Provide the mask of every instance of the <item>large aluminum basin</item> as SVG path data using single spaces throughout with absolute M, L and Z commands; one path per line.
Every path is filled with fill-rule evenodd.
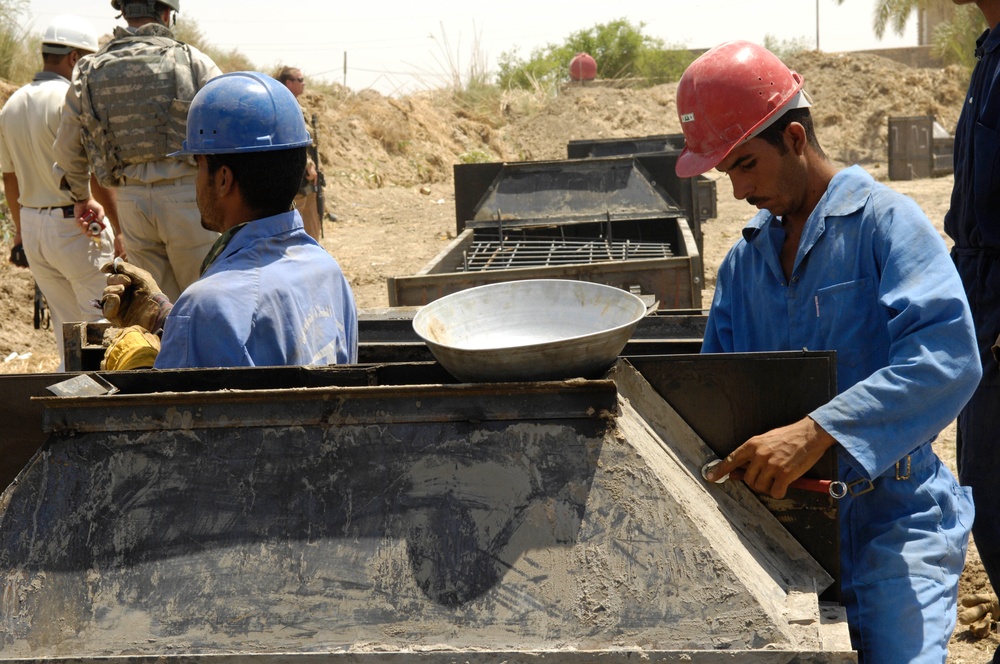
M 626 291 L 606 285 L 582 281 L 533 279 L 492 284 L 460 291 L 434 301 L 420 309 L 413 319 L 414 331 L 425 341 L 437 360 L 459 380 L 471 382 L 558 380 L 576 377 L 591 377 L 612 365 L 648 309 L 640 298 Z

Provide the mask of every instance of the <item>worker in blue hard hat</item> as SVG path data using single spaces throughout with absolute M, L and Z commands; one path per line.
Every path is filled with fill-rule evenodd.
M 311 139 L 293 94 L 275 79 L 257 72 L 234 72 L 211 80 L 193 99 L 188 114 L 187 137 L 177 155 L 194 156 L 198 170 L 195 190 L 203 226 L 221 234 L 202 265 L 202 275 L 171 305 L 148 272 L 119 261 L 104 267 L 110 276 L 101 302 L 105 316 L 114 324 L 126 329 L 106 351 L 103 369 L 121 369 L 147 366 L 154 355 L 156 368 L 343 364 L 357 362 L 357 315 L 352 291 L 335 259 L 305 232 L 300 214 L 292 208 Z

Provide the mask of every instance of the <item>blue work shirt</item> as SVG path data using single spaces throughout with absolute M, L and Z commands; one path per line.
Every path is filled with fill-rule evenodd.
M 185 288 L 167 317 L 155 368 L 172 368 L 341 364 L 357 362 L 357 312 L 352 292 L 336 260 L 306 233 L 297 210 L 253 221 L 239 230 L 198 281 Z
M 894 466 L 897 460 L 932 438 L 954 419 L 974 391 L 981 375 L 972 322 L 963 288 L 942 239 L 914 201 L 876 182 L 858 166 L 839 171 L 807 221 L 796 256 L 791 279 L 786 281 L 779 258 L 785 235 L 780 220 L 765 209 L 754 217 L 720 267 L 702 352 L 740 352 L 806 350 L 837 350 L 838 396 L 809 415 L 842 445 L 846 461 L 860 476 L 872 479 Z

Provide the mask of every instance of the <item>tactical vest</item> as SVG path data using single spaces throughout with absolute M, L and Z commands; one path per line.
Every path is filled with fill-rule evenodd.
M 167 154 L 180 149 L 186 133 L 187 110 L 196 92 L 190 47 L 172 38 L 170 30 L 151 23 L 133 34 L 117 29 L 113 40 L 93 56 L 82 58 L 78 63 L 81 92 L 81 115 L 83 142 L 92 171 L 104 187 L 122 186 L 124 166 L 163 160 Z

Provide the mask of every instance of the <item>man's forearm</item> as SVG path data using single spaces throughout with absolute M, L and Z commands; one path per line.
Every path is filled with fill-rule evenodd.
M 2 174 L 5 196 L 14 226 L 15 230 L 15 239 L 20 242 L 21 232 L 19 194 L 19 185 L 16 174 L 17 173 L 11 172 Z
M 104 212 L 116 236 L 121 234 L 118 217 L 116 193 L 113 189 L 104 187 L 97 181 L 96 177 L 91 175 L 90 185 L 93 197 L 104 208 Z

